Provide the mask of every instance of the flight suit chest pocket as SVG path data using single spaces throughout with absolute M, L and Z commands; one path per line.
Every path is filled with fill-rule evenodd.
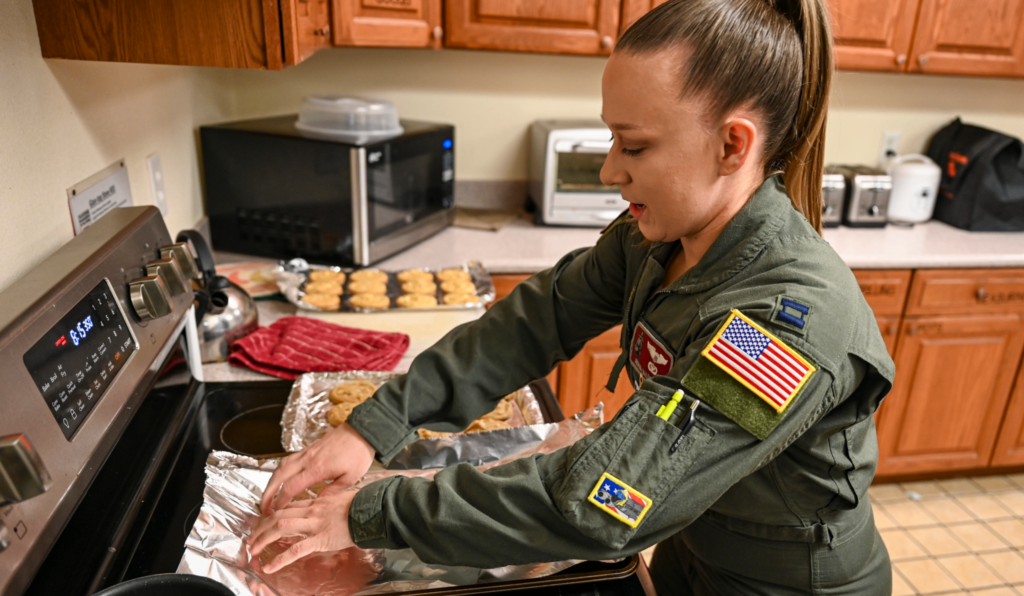
M 583 533 L 612 548 L 623 548 L 638 530 L 651 518 L 665 517 L 657 515 L 661 508 L 686 506 L 666 497 L 685 480 L 687 470 L 713 439 L 714 431 L 698 421 L 682 439 L 673 453 L 672 447 L 680 435 L 679 428 L 654 415 L 664 398 L 642 390 L 637 395 L 639 401 L 623 413 L 610 425 L 573 446 L 568 455 L 569 469 L 560 482 L 552 490 L 553 499 L 566 519 Z

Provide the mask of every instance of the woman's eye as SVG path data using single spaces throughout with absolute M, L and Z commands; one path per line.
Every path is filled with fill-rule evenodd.
M 624 155 L 628 156 L 633 157 L 639 156 L 644 149 L 632 149 L 622 148 L 621 151 Z

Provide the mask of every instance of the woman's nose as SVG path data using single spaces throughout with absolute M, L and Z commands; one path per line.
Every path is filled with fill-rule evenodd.
M 600 172 L 600 179 L 603 184 L 610 186 L 627 184 L 630 180 L 628 174 L 623 167 L 622 160 L 617 147 L 614 143 L 607 155 Z

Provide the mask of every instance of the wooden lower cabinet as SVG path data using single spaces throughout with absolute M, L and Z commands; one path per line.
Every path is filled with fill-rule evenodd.
M 1017 376 L 1015 387 L 1004 417 L 1004 422 L 997 441 L 991 464 L 994 467 L 1020 466 L 1024 465 L 1024 364 L 1022 364 Z
M 977 469 L 989 466 L 1024 347 L 1024 315 L 1008 314 L 966 316 L 941 316 L 909 318 L 903 322 L 896 357 L 896 380 L 879 419 L 879 476 L 904 475 Z

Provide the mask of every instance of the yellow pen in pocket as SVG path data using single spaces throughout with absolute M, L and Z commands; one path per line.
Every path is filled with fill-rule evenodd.
M 680 402 L 684 396 L 684 390 L 680 389 L 675 392 L 670 400 L 659 408 L 656 415 L 666 421 L 668 421 Z

